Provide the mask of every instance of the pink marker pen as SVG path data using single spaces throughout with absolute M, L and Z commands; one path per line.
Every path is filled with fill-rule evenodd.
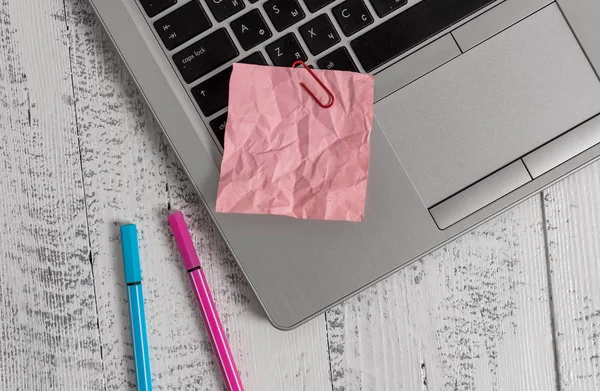
M 207 330 L 228 391 L 243 391 L 244 389 L 230 349 L 210 291 L 196 251 L 182 213 L 180 211 L 169 215 L 168 219 L 191 284 Z

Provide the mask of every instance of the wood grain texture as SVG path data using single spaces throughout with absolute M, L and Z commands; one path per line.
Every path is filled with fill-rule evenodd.
M 555 337 L 559 364 L 558 373 L 561 390 L 600 390 L 600 210 L 598 206 L 600 195 L 600 162 L 596 162 L 553 186 L 545 192 L 547 238 L 555 319 Z
M 193 303 L 188 299 L 184 276 L 170 247 L 169 234 L 165 222 L 168 202 L 166 173 L 167 147 L 143 101 L 122 63 L 86 1 L 67 2 L 67 20 L 71 33 L 72 60 L 78 123 L 80 129 L 85 187 L 89 221 L 105 372 L 108 390 L 135 389 L 126 293 L 123 275 L 118 226 L 124 222 L 134 222 L 138 227 L 154 388 L 160 390 L 177 390 L 190 389 L 211 390 L 217 388 L 217 372 L 212 364 L 208 342 L 197 330 L 201 324 L 195 320 Z
M 553 390 L 555 385 L 551 326 L 540 196 L 529 200 L 328 312 L 327 317 L 334 391 L 366 390 Z
M 244 279 L 180 168 L 137 90 L 85 0 L 67 1 L 67 18 L 71 33 L 72 56 L 78 125 L 80 129 L 86 193 L 105 371 L 108 390 L 133 389 L 133 366 L 127 316 L 127 306 L 119 246 L 118 226 L 123 220 L 137 223 L 139 231 L 154 388 L 160 390 L 216 390 L 224 388 L 211 348 L 166 221 L 170 205 L 182 209 L 188 217 L 194 238 L 205 261 L 206 273 L 247 390 L 330 390 L 325 323 L 322 317 L 294 332 L 284 333 L 276 331 L 265 319 Z
M 88 241 L 82 179 L 69 69 L 69 58 L 62 0 L 27 0 L 11 1 L 3 0 L 0 6 L 0 390 L 104 390 L 92 271 L 88 258 Z

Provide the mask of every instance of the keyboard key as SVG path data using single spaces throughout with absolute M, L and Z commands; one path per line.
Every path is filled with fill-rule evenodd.
M 303 25 L 298 29 L 301 35 L 308 46 L 311 53 L 315 55 L 320 53 L 334 45 L 340 41 L 340 38 L 333 26 L 329 18 L 326 14 L 323 14 L 318 17 Z
M 204 115 L 208 117 L 223 108 L 227 106 L 228 102 L 229 90 L 228 86 L 233 67 L 229 67 L 194 87 L 191 91 Z
M 212 26 L 206 14 L 198 2 L 192 1 L 174 11 L 155 22 L 154 26 L 167 49 L 171 50 L 207 30 Z
M 278 32 L 282 31 L 301 20 L 306 16 L 297 1 L 298 0 L 269 0 L 264 4 L 264 8 L 269 18 Z
M 299 60 L 307 61 L 307 57 L 300 45 L 297 39 L 293 33 L 289 33 L 266 46 L 266 50 L 274 65 L 279 66 L 290 67 L 294 61 Z
M 234 45 L 229 35 L 224 28 L 220 28 L 212 33 L 172 56 L 173 60 L 180 72 L 184 80 L 189 84 L 194 81 L 234 58 L 238 55 L 238 51 Z
M 212 130 L 222 147 L 224 147 L 224 138 L 225 132 L 228 113 L 226 112 L 212 120 L 209 123 Z
M 378 16 L 382 17 L 394 11 L 407 4 L 408 0 L 369 0 Z
M 357 32 L 363 28 L 373 23 L 374 20 L 362 0 L 348 0 L 333 8 L 332 11 L 342 30 L 347 37 Z
M 329 4 L 333 2 L 335 0 L 304 0 L 304 2 L 309 10 L 309 11 L 314 13 L 315 12 Z
M 244 9 L 245 7 L 243 0 L 206 0 L 206 2 L 216 20 L 220 22 L 226 19 L 240 11 Z
M 262 53 L 260 52 L 256 52 L 239 61 L 241 63 L 259 65 L 267 65 L 267 63 Z
M 229 94 L 229 83 L 232 70 L 232 66 L 220 72 L 203 82 L 194 87 L 191 91 L 199 106 L 205 116 L 210 116 L 216 112 L 227 106 Z M 260 52 L 257 52 L 239 61 L 241 63 L 260 65 L 266 65 L 266 61 Z
M 244 50 L 248 50 L 271 37 L 272 37 L 272 33 L 266 24 L 258 9 L 254 9 L 246 14 L 231 22 L 231 27 L 233 31 Z
M 321 58 L 317 60 L 317 64 L 320 69 L 337 70 L 350 71 L 354 72 L 358 72 L 357 68 L 350 56 L 347 49 L 345 47 L 341 47 Z
M 363 67 L 368 72 L 389 61 L 421 43 L 429 38 L 493 2 L 495 0 L 463 0 L 459 1 L 437 0 L 426 0 L 420 2 L 386 21 L 355 39 L 351 42 L 351 46 Z
M 153 17 L 167 9 L 172 6 L 176 4 L 176 0 L 140 0 L 140 2 L 149 17 Z

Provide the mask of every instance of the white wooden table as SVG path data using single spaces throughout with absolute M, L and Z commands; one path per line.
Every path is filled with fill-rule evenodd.
M 223 386 L 207 338 L 165 221 L 170 206 L 181 210 L 189 216 L 194 239 L 206 261 L 206 270 L 247 390 L 345 390 L 600 390 L 600 206 L 600 162 L 590 166 L 294 331 L 284 333 L 272 328 L 198 199 L 86 0 L 2 0 L 0 7 L 0 390 L 133 390 L 133 366 L 117 227 L 121 221 L 137 222 L 140 231 L 154 384 L 157 390 L 223 390 Z

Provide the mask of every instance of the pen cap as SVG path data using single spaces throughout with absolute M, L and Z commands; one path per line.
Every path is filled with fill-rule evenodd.
M 120 226 L 122 251 L 123 256 L 125 280 L 126 284 L 141 282 L 142 279 L 139 254 L 137 234 L 136 226 L 132 224 Z
M 194 246 L 182 212 L 178 211 L 168 216 L 168 219 L 185 268 L 187 271 L 197 267 L 201 266 L 196 250 Z

